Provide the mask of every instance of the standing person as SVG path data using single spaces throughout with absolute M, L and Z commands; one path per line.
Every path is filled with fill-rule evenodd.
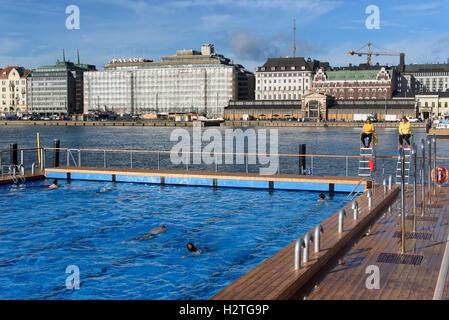
M 404 139 L 407 145 L 407 148 L 410 148 L 411 142 L 410 144 L 411 130 L 411 124 L 409 120 L 408 120 L 406 116 L 403 116 L 399 126 L 399 147 L 404 147 L 403 146 Z M 405 144 L 404 148 L 406 148 Z
M 365 121 L 365 123 L 362 130 L 361 139 L 362 143 L 365 148 L 369 148 L 372 141 L 373 135 L 375 132 L 374 126 L 369 118 Z M 368 138 L 368 147 L 366 144 L 366 138 Z

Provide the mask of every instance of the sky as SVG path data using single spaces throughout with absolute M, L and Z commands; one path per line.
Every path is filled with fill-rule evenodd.
M 378 51 L 405 52 L 406 63 L 428 63 L 447 62 L 449 57 L 449 0 L 432 1 L 400 0 L 320 0 L 141 0 L 0 0 L 0 67 L 16 65 L 31 69 L 55 63 L 57 59 L 62 59 L 63 47 L 67 60 L 76 61 L 76 49 L 80 50 L 81 63 L 94 64 L 100 69 L 113 58 L 141 57 L 159 61 L 161 56 L 174 55 L 178 49 L 200 49 L 203 43 L 213 43 L 217 53 L 222 54 L 251 71 L 265 62 L 268 57 L 281 57 L 292 56 L 293 20 L 296 20 L 296 56 L 326 61 L 335 66 L 364 63 L 367 57 L 350 56 L 346 51 L 359 49 L 369 42 L 376 44 Z M 68 30 L 66 20 L 74 21 L 65 8 L 72 5 L 79 7 L 79 29 Z M 366 24 L 372 13 L 365 10 L 371 5 L 379 7 L 379 29 L 367 29 Z M 374 63 L 398 65 L 399 56 L 379 56 L 373 58 Z

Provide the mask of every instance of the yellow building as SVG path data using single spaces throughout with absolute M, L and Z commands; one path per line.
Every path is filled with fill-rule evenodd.
M 19 116 L 27 112 L 27 77 L 30 71 L 18 66 L 11 66 L 0 70 L 0 82 L 1 100 L 0 113 L 9 114 L 15 114 Z
M 439 119 L 449 116 L 449 92 L 437 92 L 433 93 L 428 93 L 418 94 L 415 96 L 417 109 L 419 114 L 420 118 L 425 119 L 429 118 Z

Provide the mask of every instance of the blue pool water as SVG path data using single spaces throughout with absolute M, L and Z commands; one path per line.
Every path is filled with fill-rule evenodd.
M 269 257 L 346 204 L 346 194 L 337 194 L 326 203 L 317 202 L 318 192 L 275 191 L 271 195 L 268 191 L 237 189 L 218 189 L 199 187 L 167 186 L 73 181 L 69 184 L 61 179 L 59 189 L 48 190 L 46 181 L 31 182 L 21 185 L 0 186 L 0 299 L 207 299 Z M 70 265 L 79 266 L 81 285 L 79 290 L 66 289 L 66 268 Z M 128 241 L 162 224 L 167 225 L 167 231 L 152 239 L 144 241 Z M 201 255 L 190 255 L 185 246 L 190 240 L 202 249 Z M 111 191 L 97 193 L 106 187 Z

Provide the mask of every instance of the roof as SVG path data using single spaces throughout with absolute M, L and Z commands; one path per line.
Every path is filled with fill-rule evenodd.
M 7 79 L 9 76 L 10 72 L 14 69 L 16 69 L 18 72 L 21 78 L 25 78 L 31 71 L 32 70 L 28 70 L 22 67 L 16 66 L 10 66 L 5 68 L 0 71 L 0 78 L 3 79 Z
M 418 72 L 449 72 L 449 64 L 410 64 L 405 66 L 405 72 L 413 72 L 411 73 Z
M 325 72 L 327 81 L 351 80 L 377 80 L 377 76 L 380 70 L 381 69 L 375 70 L 350 70 L 328 71 Z M 392 70 L 386 70 L 388 73 L 391 80 L 392 78 Z
M 325 65 L 325 63 L 321 63 L 317 60 L 313 60 L 308 59 L 307 61 L 302 57 L 292 57 L 288 58 L 268 58 L 268 59 L 263 66 L 258 68 L 258 71 L 264 71 L 261 67 L 265 67 L 265 71 L 272 71 L 271 68 L 274 67 L 275 69 L 274 71 L 291 71 L 290 67 L 305 67 L 305 71 L 312 71 L 318 68 L 321 64 Z M 281 67 L 285 67 L 289 70 L 282 70 Z M 296 70 L 301 70 L 300 68 Z

